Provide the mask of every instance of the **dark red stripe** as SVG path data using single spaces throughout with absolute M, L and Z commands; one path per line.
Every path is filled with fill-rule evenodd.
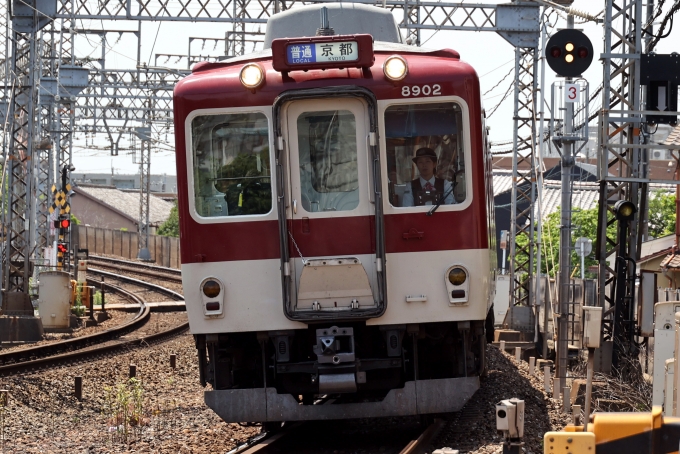
M 375 254 L 375 243 L 374 216 L 362 216 L 360 217 L 328 218 L 321 218 L 305 220 L 293 220 L 291 232 L 303 256 L 309 257 L 340 256 L 344 255 Z M 296 257 L 298 252 L 289 240 L 289 249 L 291 256 Z
M 466 210 L 455 212 L 437 212 L 432 216 L 428 216 L 424 213 L 385 215 L 385 231 L 386 253 L 393 253 L 450 250 L 477 249 L 487 248 L 486 222 L 485 215 L 475 215 L 474 205 Z M 403 238 L 405 233 L 409 239 Z M 418 237 L 422 234 L 422 239 Z
M 278 221 L 261 221 L 237 223 L 211 224 L 199 224 L 192 220 L 182 222 L 181 237 L 181 243 L 182 263 L 216 262 L 225 261 L 252 260 L 272 259 L 280 257 Z

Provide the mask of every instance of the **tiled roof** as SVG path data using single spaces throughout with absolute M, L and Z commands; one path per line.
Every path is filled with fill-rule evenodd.
M 680 269 L 680 254 L 678 253 L 672 252 L 667 255 L 665 259 L 661 263 L 659 267 L 667 269 Z
M 675 145 L 680 146 L 680 125 L 679 125 L 675 127 L 664 141 L 663 144 L 666 145 Z
M 494 196 L 498 195 L 504 192 L 509 191 L 512 187 L 512 174 L 504 172 L 493 172 L 493 190 Z
M 574 209 L 578 208 L 586 210 L 591 209 L 597 206 L 599 195 L 599 185 L 583 183 L 574 186 L 572 194 L 572 205 Z M 550 184 L 544 184 L 542 192 L 542 212 L 544 217 L 558 210 L 562 203 L 561 198 L 562 193 L 560 185 Z
M 94 198 L 120 211 L 132 219 L 139 220 L 140 204 L 140 197 L 139 192 L 132 193 L 120 191 L 114 187 L 94 185 L 78 185 L 78 190 L 82 191 Z M 159 225 L 165 221 L 169 216 L 173 204 L 151 194 L 149 202 L 149 221 L 151 225 Z
M 599 194 L 599 185 L 595 183 L 581 182 L 575 183 L 572 195 L 573 206 L 576 208 L 589 209 L 597 206 Z M 544 182 L 542 193 L 542 207 L 543 217 L 557 210 L 561 203 L 561 186 L 552 182 L 548 183 Z M 494 172 L 493 179 L 493 184 L 494 196 L 498 195 L 511 190 L 512 186 L 512 178 L 511 174 L 498 172 Z

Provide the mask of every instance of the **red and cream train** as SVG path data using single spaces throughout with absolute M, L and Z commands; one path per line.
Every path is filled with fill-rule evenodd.
M 190 325 L 199 354 L 201 384 L 211 384 L 204 401 L 225 420 L 269 422 L 437 413 L 458 410 L 478 388 L 483 370 L 493 292 L 495 253 L 490 159 L 477 74 L 453 49 L 428 50 L 404 44 L 390 11 L 368 6 L 336 3 L 293 9 L 273 16 L 268 23 L 263 51 L 217 63 L 200 63 L 176 86 L 174 98 L 183 285 Z M 331 404 L 313 405 L 323 395 L 334 398 Z

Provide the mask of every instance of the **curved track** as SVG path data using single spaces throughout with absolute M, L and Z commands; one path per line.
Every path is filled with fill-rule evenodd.
M 103 286 L 109 291 L 116 293 L 139 305 L 139 310 L 132 320 L 113 328 L 93 334 L 34 347 L 24 348 L 0 354 L 0 375 L 4 375 L 27 371 L 39 368 L 52 367 L 60 364 L 103 354 L 142 343 L 149 343 L 179 333 L 188 329 L 188 322 L 158 333 L 133 339 L 121 340 L 120 337 L 141 327 L 149 320 L 151 311 L 144 299 L 132 292 L 110 283 L 106 283 L 88 278 L 88 283 Z M 102 271 L 90 269 L 90 272 L 103 275 L 121 281 L 149 288 L 177 300 L 184 299 L 181 294 L 154 284 L 147 283 L 139 280 Z M 107 345 L 98 345 L 103 343 Z
M 179 283 L 182 283 L 181 271 L 176 269 L 163 267 L 125 260 L 99 256 L 90 255 L 88 262 L 88 266 L 92 266 L 120 271 L 132 272 L 137 274 Z

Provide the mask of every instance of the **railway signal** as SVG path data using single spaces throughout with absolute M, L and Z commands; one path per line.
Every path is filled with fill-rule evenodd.
M 678 85 L 680 81 L 680 54 L 674 53 L 665 55 L 661 54 L 649 53 L 641 56 L 640 73 L 640 84 L 646 87 L 646 111 L 668 112 L 670 115 L 656 115 L 652 114 L 646 115 L 646 120 L 651 123 L 677 125 L 677 115 L 672 113 L 678 110 Z
M 575 77 L 579 76 L 588 69 L 593 59 L 593 47 L 591 42 L 587 36 L 581 31 L 573 29 L 565 29 L 557 32 L 551 37 L 546 46 L 546 61 L 552 70 L 556 72 L 559 76 L 568 77 Z
M 58 242 L 57 245 L 57 268 L 59 269 L 63 268 L 64 260 L 68 252 L 68 249 L 66 244 L 62 242 Z

